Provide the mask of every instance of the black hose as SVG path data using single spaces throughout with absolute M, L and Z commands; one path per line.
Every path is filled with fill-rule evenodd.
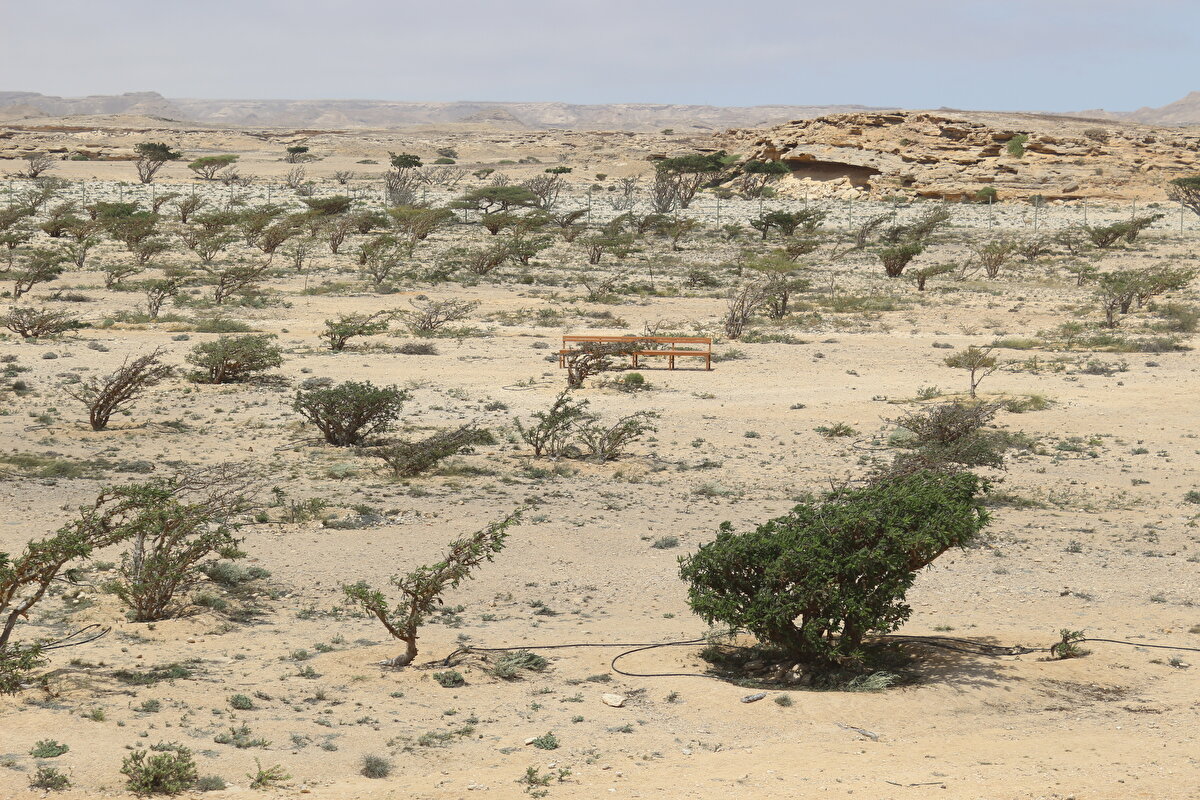
M 615 655 L 610 662 L 610 670 L 624 676 L 644 678 L 659 677 L 697 677 L 724 680 L 721 676 L 704 673 L 639 673 L 626 671 L 617 666 L 617 662 L 636 653 L 666 647 L 691 646 L 706 643 L 734 649 L 749 650 L 754 648 L 711 641 L 703 638 L 651 643 L 594 643 L 590 642 L 543 645 L 523 645 L 503 647 L 466 647 L 455 650 L 443 660 L 443 666 L 449 666 L 453 657 L 473 651 L 484 652 L 509 652 L 519 650 L 546 650 L 580 648 L 599 648 L 622 647 L 627 649 Z M 890 634 L 875 638 L 924 645 L 966 654 L 993 658 L 1017 656 L 1035 653 L 1053 652 L 1053 648 L 1036 648 L 1019 645 L 998 645 L 955 637 Z M 1098 638 L 1073 639 L 1073 643 L 1093 642 L 1192 652 L 1200 652 L 1200 648 L 1157 644 L 1145 644 L 1121 640 Z

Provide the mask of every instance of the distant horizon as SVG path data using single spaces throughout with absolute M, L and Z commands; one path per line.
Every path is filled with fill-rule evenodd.
M 751 104 L 731 104 L 665 101 L 661 100 L 622 100 L 599 102 L 586 102 L 562 99 L 493 100 L 489 99 L 404 99 L 365 96 L 345 97 L 316 96 L 310 97 L 225 96 L 171 95 L 155 89 L 138 89 L 80 94 L 63 94 L 31 89 L 0 89 L 0 93 L 24 93 L 67 101 L 146 94 L 156 95 L 167 101 L 299 102 L 429 104 L 528 105 L 543 104 L 560 104 L 574 106 L 689 106 L 723 108 L 746 108 L 797 107 L 801 108 L 850 107 L 878 110 L 960 111 L 982 113 L 1079 113 L 1093 110 L 1119 114 L 1131 114 L 1144 109 L 1159 109 L 1194 94 L 1200 94 L 1200 90 L 1190 90 L 1170 101 L 1157 105 L 1143 104 L 1132 108 L 1084 107 L 1074 108 L 1000 108 L 968 107 L 948 105 L 911 106 L 849 102 L 759 102 Z

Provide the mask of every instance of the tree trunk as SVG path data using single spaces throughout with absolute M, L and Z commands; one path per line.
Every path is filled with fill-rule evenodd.
M 401 639 L 406 643 L 406 652 L 386 662 L 387 665 L 393 668 L 402 668 L 407 666 L 412 663 L 418 652 L 417 648 L 416 636 Z

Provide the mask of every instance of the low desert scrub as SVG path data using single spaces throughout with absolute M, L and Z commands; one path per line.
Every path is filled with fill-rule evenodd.
M 152 749 L 161 751 L 152 754 L 145 750 L 134 750 L 122 762 L 121 773 L 127 777 L 126 787 L 132 792 L 141 795 L 175 795 L 192 788 L 198 779 L 197 767 L 189 749 L 178 745 L 165 745 L 161 744 Z
M 567 391 L 563 391 L 555 399 L 547 411 L 535 412 L 532 420 L 528 427 L 519 419 L 515 419 L 514 423 L 521 438 L 533 449 L 535 457 L 549 456 L 556 457 L 563 456 L 576 427 L 590 419 L 591 415 L 586 410 L 588 400 L 573 401 Z
M 509 528 L 520 521 L 519 511 L 466 537 L 451 543 L 443 560 L 433 565 L 422 566 L 403 576 L 392 576 L 391 583 L 402 594 L 399 602 L 392 608 L 383 593 L 363 581 L 343 587 L 348 598 L 380 621 L 391 635 L 406 645 L 406 651 L 388 662 L 395 669 L 409 665 L 417 655 L 418 630 L 429 614 L 442 604 L 443 594 L 457 586 L 486 561 L 491 561 L 505 546 Z
M 62 755 L 70 750 L 70 746 L 58 742 L 52 739 L 46 740 L 39 740 L 31 750 L 30 754 L 33 758 L 40 759 L 45 759 L 54 758 Z
M 593 419 L 580 424 L 574 432 L 580 442 L 587 450 L 593 460 L 601 463 L 618 458 L 625 454 L 628 445 L 647 433 L 658 430 L 651 421 L 659 417 L 657 413 L 649 411 L 642 411 L 620 418 L 612 424 L 601 423 Z
M 493 676 L 506 680 L 513 680 L 519 678 L 522 670 L 537 672 L 543 672 L 548 668 L 549 662 L 544 658 L 527 650 L 518 650 L 502 654 L 493 664 L 490 671 Z
M 392 761 L 386 757 L 374 755 L 366 755 L 363 759 L 360 774 L 367 778 L 378 779 L 386 778 L 391 774 L 393 767 Z
M 471 423 L 458 428 L 438 432 L 426 438 L 414 441 L 394 440 L 363 450 L 365 454 L 382 459 L 396 478 L 411 478 L 433 469 L 442 460 L 475 446 L 495 443 L 495 437 L 486 429 L 482 429 Z
M 638 351 L 652 349 L 657 345 L 648 341 L 634 341 L 630 342 L 602 343 L 587 344 L 571 349 L 562 356 L 567 370 L 567 387 L 573 389 L 581 388 L 588 377 L 612 369 L 614 365 L 613 358 L 628 356 Z
M 29 781 L 30 788 L 45 791 L 63 791 L 71 787 L 71 782 L 68 776 L 56 767 L 43 765 L 39 765 Z
M 259 760 L 255 759 L 256 768 L 254 773 L 246 773 L 250 781 L 250 788 L 259 790 L 271 788 L 291 777 L 280 764 L 264 768 Z

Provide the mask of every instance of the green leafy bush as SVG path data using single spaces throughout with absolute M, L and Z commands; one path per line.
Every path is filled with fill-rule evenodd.
M 280 366 L 283 360 L 280 348 L 273 343 L 274 335 L 265 334 L 242 336 L 223 336 L 214 341 L 198 344 L 185 356 L 186 361 L 200 370 L 192 375 L 194 381 L 215 384 L 243 381 L 258 373 Z
M 70 746 L 58 742 L 52 739 L 46 740 L 39 740 L 31 750 L 30 755 L 35 758 L 42 759 L 54 758 L 62 755 L 70 750 Z
M 455 670 L 448 670 L 446 671 L 433 673 L 433 678 L 438 684 L 444 688 L 455 688 L 465 685 L 466 681 L 462 674 Z
M 978 500 L 987 483 L 971 473 L 950 474 L 924 471 L 856 489 L 840 489 L 796 506 L 790 514 L 766 522 L 753 531 L 736 534 L 729 522 L 722 525 L 716 539 L 681 560 L 680 574 L 688 584 L 691 609 L 710 623 L 720 623 L 749 632 L 792 657 L 822 667 L 852 667 L 862 664 L 864 636 L 896 630 L 913 611 L 903 600 L 918 572 L 948 549 L 972 542 L 989 520 Z
M 410 397 L 409 393 L 395 386 L 377 387 L 369 382 L 348 381 L 332 387 L 298 391 L 293 406 L 305 419 L 317 426 L 328 443 L 337 446 L 360 445 L 367 436 L 385 431 L 399 415 L 402 404 Z

